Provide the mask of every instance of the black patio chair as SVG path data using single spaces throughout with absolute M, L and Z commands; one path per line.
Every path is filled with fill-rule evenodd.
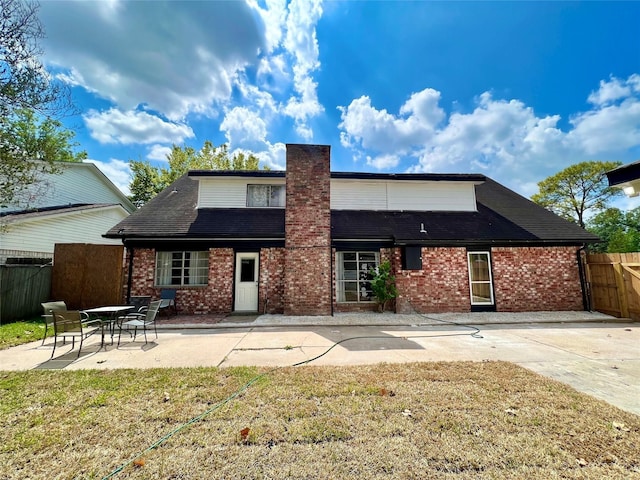
M 151 301 L 151 296 L 131 296 L 128 304 L 134 306 L 134 313 L 144 313 L 148 308 Z

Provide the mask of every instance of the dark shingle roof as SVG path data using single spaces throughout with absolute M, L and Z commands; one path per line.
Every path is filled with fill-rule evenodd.
M 415 243 L 432 244 L 473 244 L 486 243 L 519 244 L 545 243 L 558 244 L 576 244 L 598 241 L 597 237 L 539 206 L 488 178 L 478 175 L 459 175 L 460 180 L 484 181 L 476 186 L 478 212 L 369 211 L 355 210 L 332 211 L 332 239 L 337 240 L 376 240 L 401 244 Z M 186 175 L 179 179 L 144 206 L 111 229 L 106 236 L 145 239 L 277 239 L 284 240 L 284 209 L 256 209 L 246 208 L 224 209 L 196 209 L 198 180 Z M 422 224 L 427 233 L 420 233 Z M 449 180 L 455 176 L 446 175 Z

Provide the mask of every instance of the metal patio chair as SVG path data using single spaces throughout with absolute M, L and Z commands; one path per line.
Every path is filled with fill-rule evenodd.
M 67 311 L 67 304 L 63 301 L 54 301 L 52 302 L 47 302 L 41 303 L 44 312 L 42 316 L 45 322 L 45 330 L 41 345 L 44 345 L 44 342 L 47 337 L 47 333 L 50 326 L 53 330 L 54 323 L 54 319 L 51 311 Z
M 51 359 L 54 356 L 59 337 L 63 337 L 63 345 L 67 337 L 72 337 L 72 351 L 75 346 L 75 339 L 80 338 L 80 344 L 77 357 L 79 357 L 81 352 L 82 346 L 84 339 L 97 332 L 102 329 L 102 324 L 101 320 L 84 320 L 83 312 L 78 311 L 60 310 L 50 310 L 53 319 L 54 333 L 54 347 L 52 352 Z
M 151 296 L 130 296 L 128 304 L 134 306 L 134 313 L 144 313 L 148 308 L 151 301 Z
M 162 300 L 150 302 L 148 309 L 143 313 L 130 313 L 118 318 L 119 335 L 118 338 L 118 347 L 120 344 L 122 331 L 126 329 L 129 333 L 132 328 L 134 331 L 133 336 L 133 340 L 135 340 L 139 328 L 143 329 L 146 344 L 148 343 L 146 330 L 153 325 L 155 333 L 156 339 L 158 339 L 156 323 L 156 319 Z

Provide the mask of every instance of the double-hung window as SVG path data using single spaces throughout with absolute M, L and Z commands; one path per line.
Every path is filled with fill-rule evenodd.
M 247 187 L 247 207 L 285 207 L 285 185 L 275 185 L 253 184 L 249 184 Z
M 155 282 L 157 286 L 202 286 L 208 284 L 209 255 L 209 251 L 158 251 L 156 257 L 156 265 Z
M 377 268 L 379 261 L 379 254 L 376 252 L 337 252 L 336 278 L 337 298 L 337 302 L 371 302 L 375 300 L 371 289 L 371 280 L 372 276 L 369 270 Z

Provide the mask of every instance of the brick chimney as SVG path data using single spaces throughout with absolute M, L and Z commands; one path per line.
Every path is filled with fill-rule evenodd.
M 330 188 L 330 146 L 313 145 L 287 144 L 286 159 L 285 265 L 284 315 L 332 315 L 331 242 Z

